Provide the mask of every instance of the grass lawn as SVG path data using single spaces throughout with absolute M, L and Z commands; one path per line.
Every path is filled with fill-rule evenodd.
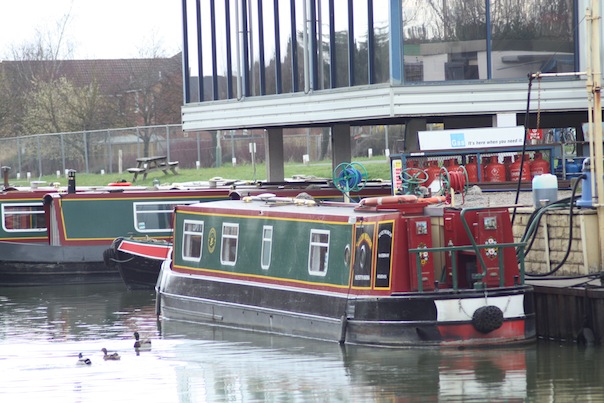
M 244 165 L 224 165 L 218 168 L 184 169 L 178 169 L 178 175 L 173 175 L 171 172 L 167 175 L 160 171 L 151 172 L 143 182 L 141 175 L 135 185 L 148 186 L 153 185 L 153 180 L 158 179 L 161 184 L 167 184 L 200 181 L 206 181 L 212 178 L 219 177 L 226 179 L 235 179 L 245 181 L 261 181 L 267 179 L 265 163 L 259 163 L 254 166 L 250 164 Z M 312 162 L 307 165 L 296 163 L 286 163 L 284 167 L 285 178 L 290 178 L 297 175 L 324 178 L 333 178 L 331 161 L 322 161 L 320 162 Z M 130 182 L 134 176 L 126 171 L 120 174 L 114 173 L 102 175 L 94 174 L 76 173 L 76 185 L 81 186 L 102 186 L 123 180 Z M 367 171 L 367 178 L 371 180 L 380 179 L 390 181 L 390 175 L 389 160 L 382 156 L 370 159 L 366 158 L 355 159 L 355 163 L 362 165 Z M 68 179 L 63 176 L 59 178 L 50 175 L 32 179 L 46 182 L 48 184 L 59 182 L 61 186 L 67 186 Z M 12 186 L 27 186 L 30 182 L 23 179 L 17 180 L 12 177 L 8 180 Z M 355 165 L 356 169 L 363 170 L 359 166 Z

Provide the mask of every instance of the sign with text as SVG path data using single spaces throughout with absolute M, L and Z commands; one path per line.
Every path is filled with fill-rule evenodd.
M 515 147 L 522 146 L 526 133 L 523 126 L 517 126 L 513 127 L 498 127 L 448 130 L 424 131 L 418 132 L 420 150 L 424 151 L 439 150 L 445 150 L 504 147 Z

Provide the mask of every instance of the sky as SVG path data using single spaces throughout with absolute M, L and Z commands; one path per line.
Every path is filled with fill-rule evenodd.
M 57 26 L 68 14 L 70 19 L 66 26 L 65 36 L 72 45 L 73 51 L 72 59 L 112 59 L 141 57 L 141 51 L 157 46 L 162 52 L 162 56 L 173 56 L 182 49 L 181 0 L 0 0 L 0 59 L 10 59 L 11 49 L 27 43 L 36 43 L 37 31 L 50 34 L 51 38 L 57 38 Z

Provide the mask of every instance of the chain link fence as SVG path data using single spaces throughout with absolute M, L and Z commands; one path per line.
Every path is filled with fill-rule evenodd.
M 169 161 L 178 161 L 181 169 L 211 167 L 232 164 L 260 163 L 265 162 L 265 133 L 264 129 L 183 132 L 181 124 L 64 133 L 40 134 L 9 138 L 0 138 L 0 166 L 11 167 L 10 176 L 20 178 L 36 178 L 49 175 L 63 175 L 69 170 L 85 173 L 123 173 L 127 168 L 136 166 L 136 159 L 141 157 L 165 155 Z M 314 161 L 329 158 L 331 151 L 330 128 L 319 128 L 284 129 L 284 160 L 290 162 Z M 353 156 L 367 156 L 367 150 L 372 149 L 375 155 L 384 153 L 385 145 L 389 141 L 373 126 L 352 128 Z M 403 136 L 400 129 L 401 135 L 391 136 L 391 147 Z

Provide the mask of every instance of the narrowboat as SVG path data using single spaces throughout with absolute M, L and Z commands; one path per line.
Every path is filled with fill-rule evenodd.
M 172 212 L 175 205 L 229 198 L 230 188 L 188 190 L 103 188 L 105 189 L 74 192 L 35 193 L 27 203 L 23 202 L 26 193 L 18 192 L 5 195 L 1 199 L 3 231 L 0 240 L 0 286 L 27 286 L 57 284 L 69 284 L 121 282 L 117 267 L 106 267 L 103 255 L 116 237 L 128 235 L 170 240 L 172 232 Z M 19 200 L 13 204 L 10 200 Z
M 171 252 L 172 243 L 166 240 L 146 237 L 145 238 L 129 237 L 118 237 L 113 242 L 110 248 L 104 252 L 104 260 L 107 267 L 116 267 L 124 283 L 129 290 L 146 289 L 154 290 L 160 271 L 162 262 L 167 259 Z
M 148 236 L 142 237 L 122 236 L 115 239 L 110 247 L 104 253 L 104 260 L 107 267 L 116 267 L 128 289 L 153 289 L 156 284 L 163 260 L 170 254 L 172 243 L 164 239 L 152 238 Z M 324 181 L 312 181 L 279 183 L 271 184 L 264 184 L 260 187 L 256 188 L 241 186 L 234 188 L 229 195 L 229 199 L 238 199 L 251 196 L 262 197 L 267 195 L 267 191 L 272 191 L 271 195 L 277 194 L 281 197 L 294 197 L 300 194 L 301 189 L 308 195 L 324 201 L 343 200 L 342 192 L 333 187 L 329 187 Z M 351 192 L 350 197 L 360 199 L 367 197 L 375 197 L 389 195 L 391 191 L 389 184 L 375 182 L 360 190 Z
M 342 343 L 390 347 L 431 346 L 486 346 L 528 343 L 536 340 L 533 288 L 524 282 L 524 260 L 522 243 L 514 243 L 508 207 L 497 207 L 460 209 L 442 203 L 443 197 L 420 199 L 412 195 L 365 198 L 357 203 L 321 202 L 310 198 L 258 197 L 175 206 L 172 255 L 164 261 L 156 287 L 158 313 L 164 321 L 195 322 L 254 331 L 335 341 Z

